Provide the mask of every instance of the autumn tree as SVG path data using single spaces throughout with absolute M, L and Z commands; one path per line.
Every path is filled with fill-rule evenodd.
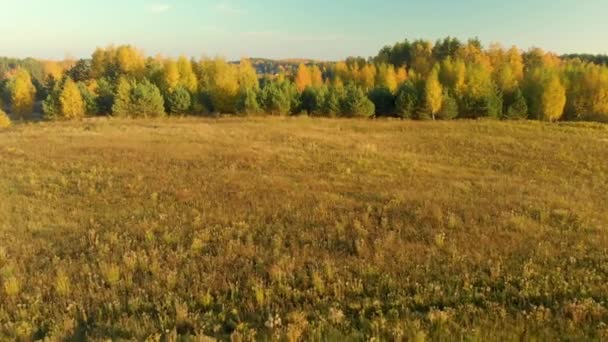
M 251 63 L 249 59 L 242 59 L 238 66 L 238 77 L 237 75 L 239 87 L 242 91 L 251 90 L 255 92 L 259 91 L 259 84 L 258 77 L 256 71 Z
M 523 87 L 523 91 L 526 97 L 531 118 L 540 120 L 555 121 L 562 117 L 566 103 L 566 90 L 560 78 L 559 68 L 539 66 L 527 72 L 525 81 Z
M 488 65 L 484 63 L 475 63 L 467 65 L 465 79 L 465 83 L 463 88 L 459 95 L 460 111 L 461 116 L 467 118 L 489 117 L 498 118 L 502 116 L 503 108 L 503 98 L 502 94 L 497 88 L 492 79 L 492 71 Z
M 334 80 L 339 80 L 346 83 L 352 81 L 351 73 L 350 73 L 348 65 L 345 62 L 342 61 L 335 63 L 332 70 L 333 74 Z
M 202 91 L 208 94 L 211 105 L 214 111 L 222 113 L 235 113 L 240 90 L 239 77 L 237 66 L 231 64 L 220 58 L 216 58 L 211 60 L 205 59 L 199 64 L 200 80 L 200 86 Z
M 566 91 L 557 74 L 552 74 L 545 82 L 543 86 L 543 92 L 541 98 L 541 117 L 546 120 L 551 121 L 557 121 L 562 117 L 566 100 Z
M 393 65 L 386 64 L 382 64 L 377 67 L 376 82 L 376 86 L 388 89 L 392 92 L 396 91 L 398 85 L 397 76 L 395 72 L 395 69 Z
M 64 69 L 61 62 L 56 61 L 43 61 L 42 63 L 43 67 L 43 71 L 46 84 L 47 83 L 53 80 L 56 81 L 61 79 L 65 70 Z
M 472 64 L 479 65 L 485 69 L 491 72 L 493 68 L 491 61 L 488 55 L 484 52 L 480 42 L 476 39 L 471 39 L 464 45 L 460 47 L 456 54 L 456 58 L 463 60 L 467 64 Z
M 80 90 L 78 86 L 71 78 L 67 78 L 65 82 L 59 99 L 60 107 L 60 114 L 62 118 L 69 119 L 79 119 L 84 117 L 86 109 Z
M 178 84 L 191 93 L 197 92 L 198 82 L 197 77 L 193 70 L 192 62 L 184 56 L 180 56 L 177 61 L 177 66 L 179 77 Z
M 606 67 L 583 62 L 575 59 L 567 63 L 565 68 L 564 75 L 566 80 L 567 100 L 565 111 L 566 119 L 571 120 L 583 120 L 608 121 L 608 68 Z
M 164 101 L 160 91 L 157 87 L 146 79 L 140 81 L 130 80 L 125 77 L 121 77 L 118 84 L 114 103 L 112 109 L 113 115 L 121 117 L 156 117 L 165 115 Z
M 526 76 L 533 74 L 539 70 L 546 74 L 544 76 L 549 76 L 555 72 L 557 72 L 562 66 L 561 60 L 556 55 L 552 53 L 546 52 L 539 48 L 533 48 L 526 52 L 523 56 L 525 65 L 524 70 Z
M 14 114 L 21 118 L 33 112 L 36 93 L 36 91 L 29 73 L 24 69 L 19 68 L 12 79 L 9 87 L 12 110 Z
M 305 64 L 301 63 L 298 67 L 297 73 L 295 79 L 296 89 L 297 87 L 298 92 L 302 93 L 306 88 L 312 85 L 312 75 L 310 70 Z
M 112 64 L 113 54 L 113 47 L 103 48 L 98 47 L 92 55 L 91 64 L 91 74 L 93 78 L 100 78 L 106 76 L 110 73 L 110 65 Z
M 520 50 L 516 46 L 512 46 L 506 53 L 506 61 L 510 66 L 513 73 L 514 78 L 519 82 L 523 81 L 524 73 L 524 62 L 522 54 Z
M 117 46 L 119 47 L 110 46 L 106 48 L 97 48 L 92 56 L 91 67 L 91 73 L 94 78 L 99 78 L 104 77 L 115 78 L 121 75 L 133 78 L 140 78 L 145 75 L 146 59 L 143 52 L 130 45 Z
M 435 63 L 433 56 L 433 47 L 431 42 L 422 40 L 417 40 L 412 43 L 410 52 L 411 60 L 410 69 L 417 74 L 425 77 L 431 72 Z
M 435 121 L 435 116 L 441 109 L 443 101 L 443 90 L 440 82 L 438 76 L 439 71 L 436 67 L 429 75 L 426 81 L 425 86 L 425 100 L 426 106 L 432 117 Z
M 396 68 L 396 76 L 397 84 L 400 85 L 404 83 L 407 79 L 408 76 L 406 67 L 403 66 L 401 67 Z
M 439 75 L 440 82 L 450 91 L 454 94 L 459 95 L 463 93 L 465 87 L 466 75 L 466 67 L 465 62 L 459 59 L 455 60 L 449 57 L 441 63 Z
M 370 89 L 374 87 L 376 83 L 377 67 L 373 64 L 366 64 L 360 69 L 359 76 L 359 80 L 358 84 L 365 89 Z M 387 64 L 382 64 L 385 65 Z
M 145 58 L 142 52 L 136 48 L 129 45 L 119 46 L 116 50 L 116 54 L 115 58 L 116 62 L 119 72 L 123 75 L 127 75 L 133 77 L 142 77 L 145 69 Z
M 164 90 L 169 93 L 176 89 L 180 83 L 180 74 L 177 62 L 171 59 L 165 60 L 162 76 L 162 82 Z
M 311 76 L 312 86 L 316 88 L 323 86 L 323 75 L 321 70 L 318 65 L 314 65 L 310 68 Z

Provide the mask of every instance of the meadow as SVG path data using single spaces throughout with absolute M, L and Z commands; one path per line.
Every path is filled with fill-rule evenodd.
M 297 118 L 226 118 L 112 119 L 100 118 L 74 122 L 21 123 L 0 131 L 0 340 L 148 340 L 152 341 L 263 340 L 291 341 L 434 340 L 608 340 L 608 125 L 584 123 L 504 122 L 490 120 L 422 121 Z

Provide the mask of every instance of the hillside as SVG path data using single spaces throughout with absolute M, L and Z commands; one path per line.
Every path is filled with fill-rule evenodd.
M 18 124 L 0 134 L 0 340 L 43 338 L 142 339 L 192 335 L 249 340 L 275 338 L 316 340 L 413 339 L 519 340 L 608 339 L 608 196 L 608 126 L 600 124 L 476 121 L 435 122 L 255 117 L 251 118 L 130 120 L 96 119 L 77 122 Z

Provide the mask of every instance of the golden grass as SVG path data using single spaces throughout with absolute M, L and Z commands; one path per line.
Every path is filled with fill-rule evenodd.
M 473 121 L 433 122 L 342 120 L 299 118 L 267 118 L 175 119 L 133 121 L 98 119 L 75 123 L 20 124 L 0 133 L 0 339 L 170 339 L 188 336 L 266 340 L 461 339 L 608 339 L 608 126 L 599 124 Z

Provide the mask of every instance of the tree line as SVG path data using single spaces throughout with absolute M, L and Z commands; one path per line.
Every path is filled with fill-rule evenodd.
M 297 67 L 283 68 L 273 66 L 271 74 L 259 74 L 248 58 L 234 64 L 221 58 L 205 58 L 198 60 L 186 58 L 146 57 L 142 51 L 132 46 L 98 48 L 89 59 L 57 61 L 37 61 L 30 59 L 4 66 L 0 79 L 0 107 L 12 113 L 13 118 L 24 118 L 36 110 L 41 111 L 46 119 L 78 119 L 85 116 L 110 115 L 121 117 L 153 117 L 167 115 L 226 113 L 249 115 L 265 113 L 276 115 L 305 114 L 323 116 L 357 117 L 388 116 L 420 120 L 466 118 L 529 119 L 552 121 L 565 120 L 608 121 L 608 67 L 587 57 L 569 56 L 563 57 L 535 48 L 525 51 L 513 47 L 506 49 L 496 43 L 484 48 L 477 38 L 464 42 L 449 37 L 434 43 L 425 40 L 405 41 L 382 48 L 376 56 L 370 58 L 352 57 L 340 62 L 300 63 Z

